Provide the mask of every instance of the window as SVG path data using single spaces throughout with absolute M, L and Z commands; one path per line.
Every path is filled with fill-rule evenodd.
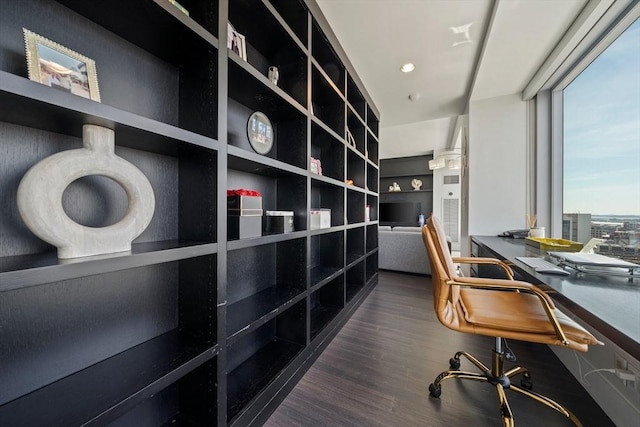
M 600 252 L 640 262 L 640 20 L 636 20 L 570 83 L 564 89 L 562 96 L 563 113 L 562 210 L 563 237 L 585 243 L 593 237 L 605 240 L 598 246 Z

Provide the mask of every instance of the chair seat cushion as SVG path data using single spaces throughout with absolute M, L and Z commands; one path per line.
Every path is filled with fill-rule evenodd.
M 537 296 L 523 292 L 503 291 L 497 291 L 463 288 L 460 292 L 460 297 L 464 311 L 465 318 L 473 327 L 475 333 L 483 334 L 482 328 L 490 329 L 492 333 L 498 330 L 513 332 L 504 334 L 519 339 L 545 343 L 554 344 L 557 339 L 556 333 L 542 304 Z M 593 344 L 597 343 L 591 334 L 574 321 L 558 310 L 553 310 L 567 338 L 571 341 L 582 344 Z

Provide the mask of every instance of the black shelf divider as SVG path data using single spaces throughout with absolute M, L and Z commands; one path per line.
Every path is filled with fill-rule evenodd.
M 344 135 L 340 135 L 326 124 L 320 120 L 320 119 L 313 115 L 311 117 L 311 121 L 314 125 L 318 125 L 320 127 L 325 131 L 344 144 L 346 144 L 346 140 L 344 139 Z
M 359 153 L 363 156 L 366 152 L 366 132 L 364 123 L 361 120 L 353 111 L 350 107 L 347 111 L 347 128 L 351 135 L 353 139 L 351 141 L 347 134 L 347 143 Z
M 321 182 L 335 186 L 339 187 L 343 187 L 345 184 L 341 181 L 339 181 L 336 179 L 321 175 L 316 175 L 318 174 L 311 173 L 310 175 L 312 179 Z
M 361 261 L 350 268 L 346 271 L 346 301 L 349 302 L 364 288 L 365 284 L 365 262 Z
M 340 275 L 332 280 L 328 283 L 311 293 L 310 298 L 310 306 L 311 310 L 310 319 L 310 339 L 313 340 L 328 324 L 332 320 L 333 320 L 344 307 L 344 276 Z
M 365 282 L 368 283 L 378 274 L 378 254 L 375 252 L 367 255 L 366 260 L 365 278 Z
M 367 105 L 367 125 L 370 130 L 375 137 L 378 138 L 379 136 L 379 120 L 375 115 L 370 105 Z
M 166 0 L 144 0 L 133 2 L 126 0 L 112 0 L 108 2 L 88 2 L 81 0 L 56 0 L 71 9 L 130 42 L 169 62 L 176 64 L 200 55 L 206 50 L 217 49 L 218 45 L 217 34 L 217 25 L 218 1 L 200 2 L 192 0 L 184 0 L 179 3 L 189 9 L 191 15 L 187 16 Z
M 227 309 L 227 344 L 231 344 L 244 334 L 249 333 L 273 318 L 280 311 L 285 310 L 305 297 L 302 290 L 294 288 L 284 287 L 279 287 L 275 285 L 270 287 L 230 305 Z
M 308 38 L 308 28 L 307 26 L 309 14 L 305 7 L 299 1 L 281 0 L 263 0 L 266 4 L 271 6 L 280 16 L 281 18 L 306 49 Z
M 366 249 L 367 253 L 374 250 L 378 247 L 378 224 L 369 224 L 366 228 Z
M 426 189 L 428 190 L 416 190 L 388 191 L 382 191 L 378 194 L 392 194 L 390 195 L 397 194 L 405 194 L 424 193 L 430 193 L 434 191 L 430 189 Z
M 228 417 L 233 424 L 233 419 L 277 376 L 280 371 L 304 349 L 306 341 L 305 319 L 306 307 L 306 301 L 300 301 L 257 329 L 245 335 L 233 343 L 227 350 L 227 369 L 228 373 L 227 388 L 227 405 Z
M 368 128 L 366 134 L 367 146 L 367 150 L 366 155 L 367 159 L 371 162 L 377 167 L 379 163 L 379 142 L 373 135 Z
M 347 77 L 347 99 L 349 104 L 357 114 L 360 120 L 364 121 L 366 110 L 366 102 L 361 92 L 358 88 L 350 74 Z
M 279 79 L 277 85 L 301 105 L 307 105 L 307 93 L 306 89 L 307 73 L 307 53 L 285 28 L 281 24 L 277 16 L 272 13 L 266 2 L 251 0 L 234 0 L 229 3 L 229 21 L 239 33 L 245 36 L 247 62 L 259 73 L 266 78 L 270 66 L 277 66 L 279 71 Z
M 312 56 L 314 60 L 327 76 L 335 85 L 342 95 L 345 91 L 345 69 L 343 64 L 315 19 L 312 26 Z
M 325 124 L 343 139 L 345 135 L 345 116 L 344 118 L 345 101 L 332 85 L 319 70 L 318 68 L 312 67 L 312 89 L 311 93 L 312 107 L 312 114 Z
M 365 222 L 365 194 L 351 190 L 347 190 L 347 220 L 349 224 L 360 223 Z
M 364 256 L 365 248 L 364 231 L 365 231 L 364 227 L 356 227 L 358 228 L 348 229 L 347 232 L 347 239 L 346 264 L 348 265 L 360 258 Z
M 378 169 L 373 166 L 368 162 L 366 166 L 367 176 L 367 190 L 371 191 L 377 194 L 379 190 L 379 178 Z
M 335 138 L 333 134 L 329 132 L 324 128 L 320 126 L 316 122 L 312 122 L 311 129 L 311 157 L 319 160 L 322 164 L 322 176 L 334 179 L 342 183 L 345 175 L 344 164 L 344 155 L 345 151 L 343 142 Z M 316 175 L 312 175 L 317 179 L 321 179 Z M 324 158 L 324 163 L 321 162 Z
M 228 145 L 227 150 L 229 159 L 228 164 L 230 169 L 252 173 L 265 176 L 294 175 L 307 176 L 308 172 L 304 169 L 255 153 L 246 151 L 241 148 Z
M 174 261 L 213 254 L 217 253 L 217 243 L 206 243 L 171 241 L 157 242 L 133 244 L 131 253 L 118 253 L 111 255 L 80 258 L 67 261 L 60 261 L 54 252 L 0 258 L 0 292 L 4 292 L 59 281 L 83 277 L 88 275 L 99 274 Z
M 344 186 L 332 185 L 332 184 L 323 180 L 314 179 L 311 183 L 311 209 L 331 209 L 331 227 L 344 225 L 345 214 L 344 197 Z
M 0 71 L 0 104 L 13 106 L 0 109 L 0 121 L 76 137 L 82 137 L 82 124 L 92 124 L 114 129 L 116 136 L 116 145 L 120 145 L 161 154 L 175 155 L 186 146 L 193 145 L 217 151 L 219 147 L 218 140 L 174 126 L 89 100 L 57 91 L 40 84 L 4 71 Z
M 306 236 L 307 234 L 306 230 L 302 230 L 289 233 L 274 234 L 264 235 L 260 237 L 251 238 L 235 240 L 227 242 L 227 250 L 229 251 L 247 248 L 255 246 L 276 243 L 298 239 Z
M 348 150 L 347 155 L 347 179 L 351 179 L 353 181 L 353 185 L 361 189 L 365 189 L 366 185 L 365 172 L 365 163 L 364 159 L 351 150 Z
M 330 266 L 324 266 L 320 265 L 311 268 L 310 275 L 310 280 L 312 284 L 311 291 L 315 291 L 315 290 L 324 286 L 325 284 L 339 276 L 343 271 L 342 267 Z
M 144 400 L 160 391 L 217 355 L 219 347 L 213 343 L 174 330 L 62 379 L 22 397 L 0 406 L 0 417 L 5 425 L 53 425 L 78 425 L 90 420 L 96 424 L 104 424 L 131 409 Z M 152 365 L 148 364 L 149 357 L 156 362 Z M 94 392 L 99 384 L 100 393 Z
M 344 242 L 343 231 L 326 234 L 311 236 L 311 258 L 310 281 L 310 286 L 313 286 L 323 280 L 339 271 L 344 265 Z
M 368 194 L 367 193 L 366 199 L 366 203 L 369 210 L 369 218 L 368 220 L 369 222 L 378 220 L 378 197 L 374 195 Z

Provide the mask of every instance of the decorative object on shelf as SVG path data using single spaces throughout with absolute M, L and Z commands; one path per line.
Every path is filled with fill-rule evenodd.
M 276 85 L 278 84 L 279 76 L 279 70 L 277 66 L 270 66 L 268 70 L 268 77 L 271 82 Z
M 294 231 L 294 211 L 272 211 L 266 210 L 263 219 L 264 230 L 270 234 L 274 234 L 289 233 Z
M 262 207 L 262 199 L 260 191 L 241 189 L 236 189 L 234 190 L 227 190 L 227 210 L 230 215 L 249 216 L 262 216 L 263 212 Z
M 351 179 L 346 179 L 345 182 L 346 185 L 350 185 L 352 186 L 354 185 L 354 181 Z
M 348 145 L 354 148 L 356 148 L 356 144 L 355 139 L 349 129 L 347 127 L 346 131 L 347 135 L 347 139 Z
M 319 159 L 315 159 L 314 157 L 310 157 L 310 170 L 311 172 L 319 175 L 323 175 L 322 171 L 321 160 Z
M 370 205 L 366 205 L 365 208 L 365 221 L 370 221 Z
M 185 8 L 179 3 L 175 0 L 170 0 L 168 1 L 183 13 L 188 16 L 189 16 L 189 11 Z
M 91 59 L 28 30 L 23 28 L 29 79 L 59 90 L 100 102 L 100 97 L 95 62 Z
M 310 228 L 314 229 L 331 228 L 331 209 L 326 209 L 320 208 L 322 209 L 314 209 L 310 210 Z
M 227 47 L 232 51 L 237 54 L 240 58 L 246 61 L 247 60 L 246 49 L 246 43 L 244 35 L 237 32 L 231 23 L 228 23 L 228 32 Z
M 228 240 L 234 240 L 262 236 L 262 197 L 259 191 L 244 189 L 235 189 L 233 190 L 227 190 L 227 228 Z
M 420 179 L 416 179 L 414 178 L 411 182 L 412 188 L 413 186 L 414 191 L 420 190 L 423 184 L 421 180 Z
M 425 224 L 425 219 L 424 214 L 420 214 L 418 218 L 418 223 L 420 227 L 423 227 Z
M 398 192 L 402 191 L 401 188 L 397 182 L 393 182 L 393 184 L 389 186 L 388 191 L 391 192 Z
M 155 199 L 153 189 L 146 176 L 135 166 L 115 154 L 115 138 L 113 130 L 94 125 L 83 125 L 83 148 L 61 152 L 45 158 L 32 167 L 24 176 L 18 188 L 17 201 L 19 212 L 27 227 L 37 236 L 58 248 L 58 257 L 63 259 L 105 254 L 131 250 L 131 242 L 145 230 L 152 219 L 155 208 Z M 128 198 L 128 209 L 126 215 L 116 224 L 99 228 L 83 226 L 71 220 L 65 212 L 62 203 L 63 191 L 75 180 L 90 175 L 101 175 L 112 179 L 124 188 Z
M 259 154 L 265 155 L 272 149 L 274 141 L 274 133 L 272 125 L 268 117 L 263 112 L 255 111 L 249 118 L 247 124 L 247 135 L 252 148 Z

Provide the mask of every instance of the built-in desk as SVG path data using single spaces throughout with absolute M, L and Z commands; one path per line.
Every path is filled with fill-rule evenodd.
M 546 252 L 526 244 L 524 240 L 490 236 L 472 236 L 472 256 L 494 257 L 512 263 L 515 267 L 516 279 L 527 281 L 536 284 L 549 293 L 553 299 L 605 336 L 636 359 L 640 361 L 640 278 L 595 275 L 577 272 L 567 268 L 572 273 L 568 276 L 561 276 L 537 273 L 531 268 L 516 260 L 519 256 L 546 256 Z M 483 266 L 476 265 L 472 267 L 472 274 L 484 277 L 495 277 L 499 272 Z

